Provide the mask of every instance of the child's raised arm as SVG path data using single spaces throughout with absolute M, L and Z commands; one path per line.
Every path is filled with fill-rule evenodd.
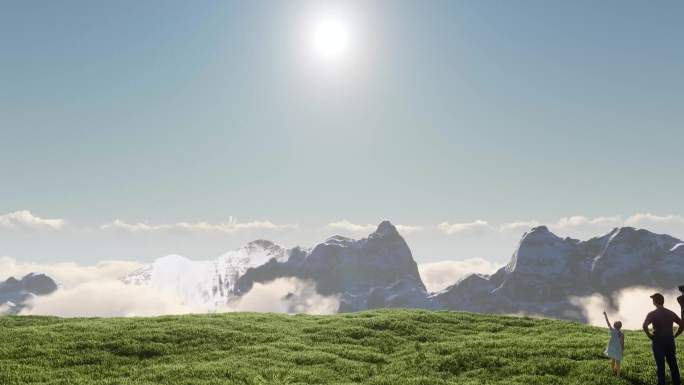
M 606 312 L 605 311 L 603 312 L 608 328 L 612 330 L 612 325 L 610 323 Z

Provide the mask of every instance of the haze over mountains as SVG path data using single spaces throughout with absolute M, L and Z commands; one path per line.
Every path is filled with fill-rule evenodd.
M 684 243 L 673 237 L 627 227 L 617 228 L 607 234 L 584 241 L 556 236 L 544 226 L 535 227 L 523 235 L 508 264 L 492 275 L 476 274 L 468 276 L 437 292 L 428 293 L 409 247 L 394 225 L 385 220 L 368 237 L 357 240 L 335 235 L 310 249 L 297 247 L 287 250 L 267 240 L 252 241 L 239 250 L 226 253 L 213 261 L 195 261 L 176 255 L 163 257 L 123 278 L 128 285 L 171 291 L 186 303 L 220 311 L 225 306 L 246 296 L 257 285 L 265 285 L 280 279 L 294 279 L 313 283 L 317 295 L 335 297 L 339 302 L 337 311 L 344 312 L 386 307 L 400 307 L 459 310 L 487 313 L 515 313 L 534 314 L 583 321 L 588 320 L 585 310 L 575 299 L 598 294 L 614 305 L 615 295 L 623 289 L 638 286 L 672 288 L 679 284 L 684 276 Z M 16 312 L 30 302 L 31 294 L 11 296 L 12 311 Z M 288 292 L 278 294 L 286 300 L 306 301 Z M 0 303 L 9 301 L 6 296 L 0 298 Z M 49 294 L 44 290 L 34 295 Z

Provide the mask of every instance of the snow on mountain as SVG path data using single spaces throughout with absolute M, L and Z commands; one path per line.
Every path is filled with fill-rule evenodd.
M 166 256 L 126 277 L 124 281 L 130 284 L 147 285 L 174 292 L 189 304 L 215 308 L 250 291 L 255 283 L 267 283 L 279 278 L 291 277 L 313 282 L 320 295 L 334 295 L 339 298 L 339 311 L 355 311 L 381 307 L 403 307 L 458 310 L 489 313 L 523 313 L 586 321 L 586 315 L 573 298 L 599 294 L 611 299 L 619 290 L 634 286 L 673 287 L 684 282 L 684 242 L 670 236 L 627 227 L 616 229 L 607 234 L 584 241 L 559 237 L 544 226 L 536 227 L 524 234 L 509 263 L 492 275 L 473 274 L 436 293 L 427 293 L 409 246 L 390 222 L 384 221 L 368 237 L 356 240 L 337 235 L 329 238 L 310 249 L 295 248 L 286 250 L 268 241 L 259 240 L 209 261 L 193 261 L 178 255 Z
M 383 221 L 369 237 L 356 240 L 337 235 L 331 237 L 315 246 L 310 252 L 299 249 L 293 249 L 288 261 L 272 261 L 257 268 L 252 269 L 239 279 L 239 292 L 248 292 L 254 283 L 261 283 L 284 277 L 293 277 L 315 282 L 319 293 L 323 295 L 340 295 L 340 311 L 354 311 L 380 307 L 418 307 L 431 308 L 432 304 L 427 299 L 427 292 L 418 272 L 417 265 L 407 244 L 395 227 L 388 221 Z
M 552 233 L 543 225 L 524 234 L 509 263 L 491 276 L 473 275 L 430 297 L 444 308 L 477 312 L 500 313 L 530 313 L 586 321 L 586 316 L 572 298 L 600 293 L 611 301 L 614 294 L 623 289 L 636 286 L 671 288 L 684 282 L 684 248 L 681 241 L 670 236 L 629 227 L 617 228 L 605 235 L 585 241 L 568 238 L 561 238 Z
M 237 294 L 236 287 L 238 279 L 250 268 L 260 266 L 272 259 L 280 261 L 287 260 L 288 251 L 268 240 L 257 240 L 249 243 L 238 250 L 230 251 L 213 260 L 196 261 L 177 255 L 170 255 L 159 258 L 151 264 L 140 269 L 123 278 L 124 283 L 152 287 L 175 294 L 187 304 L 214 309 L 226 303 Z

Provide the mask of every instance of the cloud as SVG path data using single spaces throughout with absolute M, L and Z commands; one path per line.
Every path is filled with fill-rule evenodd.
M 363 225 L 355 224 L 347 220 L 340 220 L 342 221 L 333 222 L 326 225 L 326 229 L 339 230 L 355 233 L 369 233 L 374 231 L 378 227 L 373 225 L 367 224 L 369 225 Z
M 62 219 L 45 219 L 35 216 L 29 210 L 22 210 L 2 215 L 0 215 L 0 227 L 3 227 L 13 229 L 17 228 L 32 229 L 39 229 L 60 230 L 64 227 L 66 222 Z
M 676 234 L 680 236 L 684 235 L 684 217 L 677 215 L 670 215 L 660 216 L 649 213 L 640 213 L 629 217 L 625 222 L 625 225 L 634 227 L 650 229 L 657 232 L 661 232 L 671 234 Z
M 677 290 L 667 291 L 660 289 L 641 287 L 634 287 L 621 290 L 614 297 L 615 308 L 611 309 L 608 301 L 600 295 L 596 295 L 585 297 L 574 298 L 572 302 L 585 310 L 590 324 L 605 327 L 606 325 L 603 315 L 603 311 L 607 312 L 611 322 L 620 321 L 623 323 L 623 328 L 631 330 L 639 330 L 647 314 L 654 309 L 650 295 L 656 292 L 662 293 L 665 298 L 665 306 L 679 314 L 680 310 L 676 297 L 681 294 Z
M 141 263 L 133 261 L 103 261 L 91 266 L 85 266 L 70 262 L 46 263 L 22 263 L 10 257 L 0 257 L 0 280 L 4 280 L 11 276 L 18 278 L 30 273 L 42 273 L 46 274 L 52 278 L 60 285 L 67 288 L 76 286 L 80 284 L 92 281 L 94 282 L 110 280 L 117 280 L 134 271 L 142 267 Z
M 620 217 L 597 217 L 593 218 L 579 215 L 574 216 L 562 217 L 557 222 L 547 224 L 552 231 L 562 233 L 580 233 L 585 231 L 589 232 L 606 231 L 622 225 L 622 221 Z M 542 223 L 536 220 L 531 220 L 527 221 L 519 221 L 503 224 L 499 226 L 499 230 L 503 232 L 518 231 L 526 231 L 534 227 L 542 225 Z
M 329 230 L 335 230 L 358 234 L 367 234 L 371 233 L 377 229 L 377 225 L 368 224 L 364 225 L 356 224 L 351 222 L 347 220 L 340 220 L 342 221 L 332 222 L 326 225 L 325 228 Z M 418 226 L 404 225 L 394 225 L 400 233 L 406 235 L 414 233 L 422 230 L 422 227 Z
M 507 231 L 513 231 L 517 232 L 522 231 L 526 231 L 532 228 L 539 226 L 540 224 L 538 221 L 533 220 L 529 221 L 523 221 L 515 222 L 504 224 L 499 227 L 500 231 L 506 232 Z
M 244 311 L 263 312 L 321 314 L 334 314 L 340 305 L 337 296 L 323 296 L 316 293 L 315 286 L 308 282 L 293 278 L 282 278 L 265 284 L 257 284 L 246 294 L 218 308 L 184 302 L 177 294 L 169 290 L 147 286 L 125 284 L 118 280 L 94 280 L 82 283 L 72 287 L 59 289 L 53 294 L 35 297 L 21 313 L 23 315 L 50 315 L 64 317 L 116 317 L 153 316 L 175 314 L 226 312 Z
M 418 267 L 420 275 L 428 291 L 433 292 L 441 290 L 472 274 L 492 274 L 504 264 L 495 263 L 479 258 L 473 258 L 459 261 L 443 261 L 419 264 Z
M 422 227 L 420 226 L 400 225 L 396 225 L 397 230 L 402 234 L 407 235 L 417 232 L 422 230 Z
M 555 224 L 550 227 L 560 230 L 565 230 L 581 228 L 592 228 L 596 227 L 605 228 L 610 228 L 620 226 L 622 222 L 620 217 L 601 217 L 591 218 L 583 216 L 574 216 L 570 217 L 566 217 L 562 218 Z
M 467 232 L 479 232 L 491 229 L 491 227 L 487 221 L 477 220 L 473 222 L 463 223 L 459 223 L 451 224 L 447 222 L 443 222 L 437 225 L 437 228 L 445 233 L 450 235 L 453 234 Z
M 653 231 L 671 234 L 684 234 L 684 217 L 677 215 L 667 215 L 661 216 L 648 213 L 637 213 L 624 220 L 619 216 L 608 216 L 590 217 L 579 215 L 560 218 L 557 222 L 547 224 L 552 231 L 563 234 L 572 234 L 578 236 L 594 236 L 600 233 L 609 231 L 616 227 L 621 227 L 625 226 L 643 228 Z M 521 221 L 504 224 L 499 227 L 500 231 L 526 231 L 533 227 L 541 225 L 541 223 L 535 220 L 529 221 Z
M 336 312 L 339 307 L 339 298 L 335 296 L 323 296 L 317 293 L 314 284 L 294 278 L 280 278 L 265 284 L 255 283 L 252 289 L 233 303 L 228 304 L 226 310 L 233 311 L 277 312 L 281 313 L 332 314 Z
M 151 288 L 131 285 L 127 285 L 120 281 L 111 280 L 107 281 L 93 281 L 81 284 L 71 288 L 59 289 L 51 295 L 35 297 L 30 303 L 28 308 L 22 310 L 21 315 L 49 315 L 65 317 L 106 317 L 153 316 L 167 314 L 183 314 L 203 311 L 200 309 L 185 305 L 176 297 L 169 293 Z
M 110 223 L 100 226 L 101 230 L 117 230 L 135 233 L 140 233 L 166 231 L 212 232 L 228 233 L 232 233 L 249 230 L 265 230 L 276 231 L 297 230 L 299 225 L 293 224 L 283 224 L 279 225 L 267 220 L 263 221 L 254 221 L 242 223 L 237 222 L 233 217 L 230 217 L 228 222 L 215 224 L 204 222 L 189 223 L 187 222 L 180 222 L 173 224 L 162 224 L 128 223 L 121 220 L 117 219 Z
M 291 313 L 328 314 L 335 313 L 340 303 L 336 296 L 324 296 L 317 294 L 315 287 L 312 283 L 293 278 L 289 279 L 280 279 L 264 284 L 257 284 L 246 294 L 218 308 L 205 304 L 195 304 L 179 294 L 173 288 L 138 285 L 125 285 L 120 278 L 144 266 L 138 262 L 128 261 L 104 261 L 91 266 L 84 266 L 73 263 L 21 263 L 10 257 L 0 257 L 0 280 L 4 280 L 10 276 L 21 277 L 32 272 L 43 273 L 53 278 L 60 286 L 57 291 L 49 295 L 35 297 L 21 313 L 32 315 L 50 315 L 66 317 L 105 317 L 152 316 L 170 314 L 246 311 Z M 0 314 L 8 310 L 8 306 L 1 304 Z

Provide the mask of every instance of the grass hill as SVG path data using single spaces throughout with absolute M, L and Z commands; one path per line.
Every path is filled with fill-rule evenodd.
M 410 384 L 649 384 L 656 382 L 648 339 L 639 332 L 627 332 L 623 379 L 611 377 L 607 360 L 601 355 L 608 339 L 607 330 L 569 322 L 451 312 L 434 312 L 415 310 L 382 310 L 329 316 L 287 315 L 242 313 L 207 315 L 167 316 L 153 318 L 65 319 L 50 317 L 0 317 L 0 384 L 202 384 L 385 384 L 389 385 Z

